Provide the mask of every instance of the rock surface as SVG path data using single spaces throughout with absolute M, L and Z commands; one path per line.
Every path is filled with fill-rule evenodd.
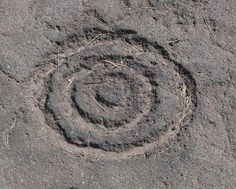
M 11 0 L 0 0 L 0 164 L 0 189 L 48 189 L 119 188 L 124 189 L 149 188 L 153 189 L 192 188 L 210 188 L 215 189 L 236 188 L 236 63 L 236 2 L 232 0 L 106 0 L 44 0 L 40 1 L 30 0 L 15 1 Z

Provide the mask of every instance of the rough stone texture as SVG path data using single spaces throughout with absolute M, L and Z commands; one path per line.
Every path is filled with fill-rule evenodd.
M 235 33 L 236 25 L 236 2 L 232 0 L 125 0 L 81 0 L 53 1 L 45 0 L 41 1 L 25 0 L 20 1 L 8 0 L 0 0 L 0 142 L 0 188 L 7 189 L 28 189 L 35 188 L 40 189 L 101 188 L 181 188 L 236 188 L 236 109 L 235 105 L 236 91 L 236 68 L 235 63 L 236 37 Z M 160 69 L 155 70 L 158 75 L 157 80 L 149 80 L 149 85 L 158 87 L 162 81 L 170 84 L 165 84 L 166 88 L 173 92 L 178 82 L 186 83 L 186 96 L 192 96 L 194 90 L 194 99 L 190 99 L 193 106 L 191 113 L 178 122 L 176 132 L 172 131 L 165 141 L 153 135 L 150 141 L 144 140 L 138 143 L 132 143 L 132 154 L 127 146 L 119 150 L 111 148 L 111 142 L 92 145 L 87 141 L 80 138 L 73 131 L 65 130 L 75 120 L 72 115 L 68 126 L 60 117 L 55 117 L 55 109 L 59 112 L 69 107 L 65 105 L 56 97 L 76 93 L 74 80 L 64 76 L 84 70 L 89 70 L 94 61 L 89 62 L 89 57 L 92 53 L 97 59 L 99 55 L 109 56 L 108 60 L 113 63 L 120 64 L 130 67 L 125 61 L 121 63 L 114 55 L 123 56 L 143 52 L 142 60 L 146 59 L 147 53 L 157 51 L 152 59 L 157 60 L 157 65 L 149 64 L 155 67 L 163 64 L 172 65 L 181 77 L 171 75 L 165 80 L 161 76 Z M 167 115 L 167 123 L 175 117 L 177 113 L 179 99 L 173 95 L 173 101 L 166 100 L 166 106 L 177 103 L 176 107 L 165 112 L 159 112 Z M 121 51 L 118 43 L 111 46 L 113 42 L 120 39 L 126 42 L 121 48 L 130 47 Z M 67 104 L 72 104 L 68 112 L 72 110 L 78 113 L 71 97 Z M 52 97 L 53 103 L 48 103 L 49 97 L 53 90 L 59 93 Z M 100 44 L 101 48 L 96 49 L 95 45 L 105 41 L 110 42 L 108 46 Z M 121 144 L 134 139 L 130 137 L 122 137 Z M 153 144 L 157 140 L 156 148 L 148 149 L 145 145 Z M 136 153 L 136 149 L 144 146 L 144 150 L 140 153 Z M 86 128 L 86 124 L 79 124 L 80 128 Z M 118 103 L 113 98 L 106 101 Z M 106 93 L 102 93 L 103 98 L 108 98 Z M 145 65 L 149 65 L 148 61 L 141 61 Z M 61 90 L 64 86 L 68 86 L 65 91 Z M 145 77 L 151 77 L 147 71 Z M 171 93 L 166 93 L 167 97 L 171 97 Z M 131 66 L 135 71 L 140 69 Z M 161 140 L 165 144 L 159 146 Z M 161 119 L 159 114 L 155 119 Z M 192 80 L 191 86 L 187 81 Z M 95 38 L 100 34 L 102 38 Z M 81 73 L 75 77 L 82 77 Z M 112 63 L 107 63 L 110 68 Z M 96 133 L 91 129 L 91 134 Z

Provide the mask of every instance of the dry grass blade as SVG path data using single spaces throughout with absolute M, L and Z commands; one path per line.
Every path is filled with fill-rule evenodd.
M 83 48 L 85 49 L 87 47 L 94 41 L 102 35 L 104 34 L 100 34 L 98 35 L 88 42 Z
M 58 57 L 60 57 L 64 58 L 69 57 L 80 52 L 81 51 L 85 49 L 91 44 L 98 38 L 103 34 L 100 34 L 98 35 L 88 42 L 86 45 L 73 50 L 72 50 L 69 52 L 58 54 Z
M 123 61 L 121 61 L 121 64 L 115 63 L 107 60 L 103 60 L 103 62 L 111 65 L 114 67 L 119 68 L 119 67 L 123 67 L 129 70 L 131 70 L 129 67 L 123 64 Z
M 72 84 L 74 80 L 74 78 L 70 79 L 68 79 L 69 83 L 65 88 L 62 93 L 66 92 Z
M 68 149 L 62 147 L 56 143 L 53 144 L 59 149 L 67 153 L 74 155 L 78 157 L 82 156 L 82 157 L 86 156 L 81 152 L 82 153 L 76 153 Z
M 58 63 L 56 67 L 51 69 L 52 70 L 50 70 L 45 74 L 46 76 L 53 72 L 55 70 L 63 63 L 63 59 L 69 57 L 80 52 L 81 51 L 85 49 L 91 44 L 98 38 L 102 35 L 104 34 L 100 34 L 98 35 L 91 40 L 84 46 L 78 48 L 70 51 L 68 52 L 62 53 L 58 53 L 55 55 L 51 57 L 57 58 L 57 61 Z M 61 57 L 62 59 L 60 59 Z
M 46 72 L 45 76 L 48 76 L 50 74 L 60 66 L 63 62 L 63 60 L 58 60 L 58 63 L 55 68 L 50 69 L 48 72 Z
M 97 102 L 97 101 L 91 94 L 87 93 L 86 93 L 89 97 L 90 95 L 90 97 L 94 102 L 95 103 L 105 112 L 108 114 L 110 113 L 102 106 L 102 105 Z
M 118 67 L 122 65 L 118 64 L 117 64 L 107 60 L 103 60 L 103 62 L 111 65 L 114 67 L 118 68 Z

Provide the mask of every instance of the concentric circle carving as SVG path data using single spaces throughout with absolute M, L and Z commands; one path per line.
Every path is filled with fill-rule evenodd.
M 171 59 L 167 51 L 161 46 L 157 44 L 139 36 L 135 32 L 115 31 L 95 31 L 91 30 L 87 37 L 93 38 L 92 43 L 78 49 L 73 49 L 67 54 L 59 54 L 62 58 L 61 64 L 51 73 L 47 83 L 48 89 L 45 106 L 47 123 L 54 130 L 59 131 L 64 138 L 65 142 L 73 145 L 73 149 L 92 155 L 101 155 L 105 156 L 120 155 L 125 156 L 141 154 L 165 143 L 176 134 L 184 123 L 191 120 L 196 101 L 195 88 L 195 82 L 189 71 L 180 64 Z

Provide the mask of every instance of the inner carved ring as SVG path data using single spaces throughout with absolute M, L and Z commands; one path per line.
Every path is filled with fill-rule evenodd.
M 115 128 L 131 122 L 137 115 L 143 112 L 143 108 L 146 108 L 149 99 L 148 95 L 150 91 L 146 82 L 133 74 L 131 74 L 129 70 L 123 69 L 124 70 L 116 69 L 106 69 L 105 67 L 101 67 L 101 68 L 94 71 L 91 74 L 87 75 L 75 83 L 74 88 L 73 101 L 81 116 L 87 121 L 95 124 L 99 124 L 103 125 L 107 128 Z

